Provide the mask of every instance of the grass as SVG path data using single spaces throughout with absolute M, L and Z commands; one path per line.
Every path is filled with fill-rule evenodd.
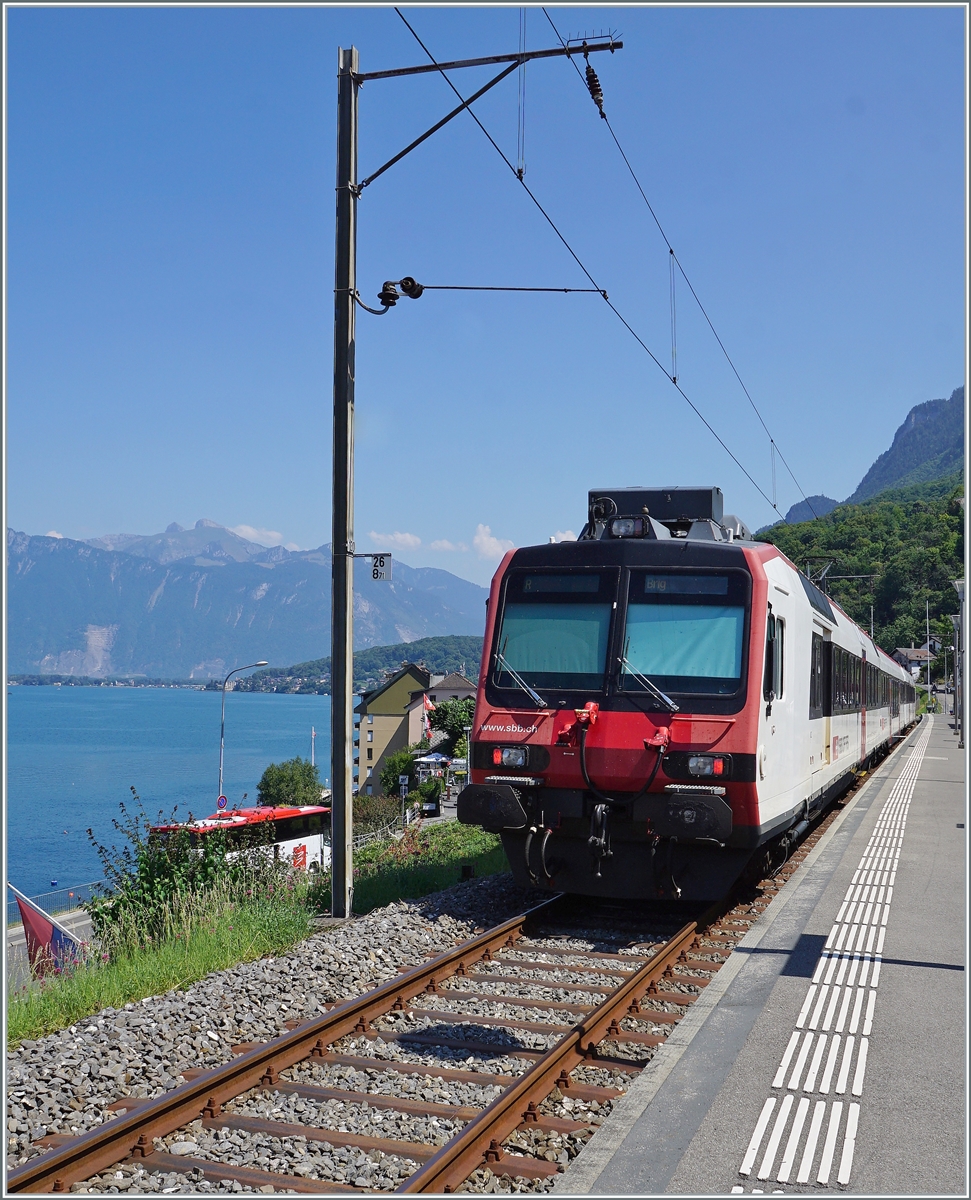
M 357 852 L 354 859 L 354 912 L 360 915 L 401 899 L 417 899 L 460 882 L 463 864 L 471 864 L 477 877 L 509 871 L 508 863 L 498 835 L 451 821 L 422 828 L 410 826 L 401 839 L 368 846 Z M 325 912 L 331 907 L 329 881 L 325 878 L 313 891 L 311 899 L 318 911 Z
M 150 944 L 142 941 L 136 928 L 123 924 L 113 933 L 114 953 L 103 950 L 73 972 L 49 976 L 38 983 L 7 995 L 7 1046 L 65 1028 L 104 1009 L 114 1008 L 177 988 L 186 988 L 210 973 L 290 949 L 313 931 L 312 919 L 303 894 L 293 890 L 260 899 L 241 897 L 224 885 L 180 899 L 170 909 L 163 934 Z
M 224 881 L 201 891 L 178 895 L 166 906 L 154 939 L 144 937 L 145 921 L 131 916 L 116 923 L 88 961 L 71 972 L 54 975 L 7 995 L 7 1047 L 66 1028 L 107 1008 L 115 1008 L 179 988 L 184 989 L 213 972 L 270 955 L 282 954 L 313 933 L 313 913 L 330 911 L 330 881 L 325 877 L 317 882 L 277 888 L 272 896 L 247 894 L 250 889 Z M 463 864 L 471 864 L 477 877 L 507 871 L 508 864 L 498 836 L 453 821 L 423 828 L 410 826 L 402 838 L 365 847 L 355 855 L 354 912 L 362 914 L 401 899 L 417 899 L 460 881 Z

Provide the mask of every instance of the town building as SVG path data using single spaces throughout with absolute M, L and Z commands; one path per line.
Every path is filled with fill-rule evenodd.
M 915 680 L 925 673 L 929 662 L 933 662 L 936 656 L 933 652 L 925 647 L 912 647 L 906 648 L 897 647 L 894 651 L 892 657 L 909 671 Z
M 408 744 L 417 743 L 425 734 L 424 717 L 428 709 L 425 702 L 426 697 L 430 705 L 435 705 L 441 701 L 454 700 L 475 699 L 477 686 L 460 673 L 453 672 L 444 676 L 432 676 L 427 687 L 413 692 L 408 708 Z M 445 735 L 434 729 L 429 740 L 432 749 Z
M 408 747 L 413 740 L 409 734 L 409 710 L 414 692 L 423 693 L 430 685 L 432 677 L 424 667 L 414 663 L 406 663 L 376 688 L 364 694 L 355 710 L 358 738 L 354 761 L 357 772 L 357 786 L 367 794 L 376 794 L 380 789 L 379 779 L 381 769 L 389 755 Z

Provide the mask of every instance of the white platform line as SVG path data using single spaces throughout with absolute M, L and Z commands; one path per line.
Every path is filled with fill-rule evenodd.
M 845 1185 L 849 1183 L 854 1155 L 860 1108 L 859 1103 L 850 1103 L 844 1138 L 843 1149 L 837 1178 L 838 1184 Z
M 787 1121 L 789 1112 L 795 1099 L 792 1095 L 786 1095 L 783 1099 L 767 1145 L 761 1166 L 758 1173 L 758 1179 L 766 1179 L 771 1175 L 772 1167 Z
M 788 1181 L 795 1159 L 805 1120 L 811 1102 L 806 1096 L 799 1100 L 788 1140 L 785 1148 L 776 1181 L 784 1183 Z
M 831 1028 L 834 1014 L 841 995 L 840 988 L 834 988 L 830 1003 L 822 1025 L 822 1031 L 829 1031 Z
M 875 1004 L 876 994 L 876 990 L 871 990 L 869 994 L 862 1032 L 864 1036 L 868 1036 L 872 1028 L 872 1018 Z
M 769 1097 L 764 1104 L 739 1171 L 739 1175 L 749 1175 L 773 1110 L 776 1104 L 776 1097 Z
M 858 1096 L 862 1094 L 868 1051 L 868 1038 L 862 1037 L 861 1041 L 856 1070 L 852 1087 L 852 1094 Z
M 797 1177 L 797 1183 L 807 1183 L 810 1177 L 817 1144 L 822 1123 L 827 1105 L 825 1101 L 817 1101 L 815 1106 L 805 1149 Z
M 811 1018 L 808 1024 L 810 1029 L 817 1029 L 829 989 L 828 984 L 821 988 L 817 1002 Z
M 804 1067 L 815 1035 L 812 1033 L 807 1033 L 804 1038 L 800 1052 L 788 1084 L 789 1090 L 798 1090 L 799 1086 L 799 1081 Z
M 803 1085 L 803 1090 L 811 1093 L 815 1087 L 815 1083 L 827 1041 L 827 1035 L 821 1034 L 818 1039 L 811 1063 Z
M 829 1123 L 818 1172 L 816 1178 L 818 1183 L 826 1185 L 829 1179 L 842 1113 L 843 1106 L 842 1102 L 835 1102 L 832 1107 Z
M 839 1034 L 835 1034 L 831 1045 L 824 1072 L 820 1085 L 820 1092 L 825 1095 L 829 1093 L 832 1078 L 835 1068 L 841 1042 L 841 1038 Z
M 835 1090 L 837 1094 L 842 1094 L 845 1092 L 855 1045 L 855 1038 L 849 1035 L 846 1040 L 845 1047 Z
M 835 1028 L 837 1033 L 842 1033 L 846 1022 L 847 1013 L 852 997 L 852 990 L 848 989 L 843 994 L 843 1002 L 837 1019 Z
M 771 1086 L 780 1089 L 795 1055 L 795 1062 L 765 1150 L 757 1178 L 768 1179 L 773 1166 L 804 1071 L 803 1092 L 812 1094 L 822 1066 L 819 1094 L 828 1095 L 838 1066 L 834 1092 L 842 1096 L 847 1092 L 858 1038 L 860 1043 L 851 1088 L 854 1097 L 862 1094 L 876 995 L 896 874 L 917 779 L 934 723 L 931 717 L 893 782 L 822 949 L 793 1031 Z M 811 1101 L 801 1096 L 779 1167 L 778 1183 L 789 1182 Z M 831 1174 L 845 1102 L 836 1100 L 832 1106 L 816 1182 L 826 1185 Z M 808 1183 L 828 1103 L 820 1099 L 815 1105 L 797 1178 L 798 1183 Z M 838 1178 L 844 1187 L 850 1180 L 861 1105 L 850 1102 Z M 750 1176 L 776 1105 L 776 1097 L 767 1098 L 738 1173 Z
M 792 1034 L 776 1075 L 772 1083 L 772 1087 L 781 1087 L 783 1083 L 786 1071 L 792 1058 L 801 1035 L 798 1031 Z
M 857 989 L 853 1012 L 848 1031 L 851 1034 L 857 1034 L 864 999 L 866 995 L 866 990 L 862 989 Z

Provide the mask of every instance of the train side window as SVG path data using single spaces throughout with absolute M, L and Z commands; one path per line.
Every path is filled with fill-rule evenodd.
M 773 688 L 776 700 L 784 697 L 785 673 L 784 665 L 785 661 L 785 621 L 777 617 L 775 621 L 775 643 L 773 653 Z
M 763 679 L 763 700 L 770 704 L 775 697 L 774 687 L 775 677 L 775 668 L 774 661 L 775 657 L 776 633 L 777 621 L 770 608 L 767 618 L 766 629 L 766 640 L 765 659 Z
M 811 644 L 810 679 L 810 719 L 818 719 L 824 715 L 824 687 L 825 683 L 824 662 L 824 643 L 821 636 L 813 633 Z

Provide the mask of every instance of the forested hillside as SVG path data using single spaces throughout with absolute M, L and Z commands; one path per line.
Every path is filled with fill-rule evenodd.
M 914 406 L 896 432 L 891 447 L 874 462 L 852 495 L 847 498 L 847 503 L 858 503 L 878 496 L 890 488 L 899 488 L 943 478 L 963 469 L 964 453 L 964 387 L 960 386 L 948 399 L 936 399 Z
M 478 676 L 483 641 L 482 637 L 455 635 L 419 639 L 414 642 L 375 647 L 355 653 L 353 678 L 356 691 L 363 691 L 374 687 L 382 681 L 386 673 L 395 671 L 405 662 L 423 663 L 429 672 L 443 675 L 455 671 L 463 673 L 474 682 Z M 236 685 L 239 691 L 252 691 L 329 694 L 331 683 L 331 659 L 327 657 L 282 668 L 267 668 L 243 679 Z
M 832 560 L 827 586 L 831 596 L 864 628 L 869 629 L 871 603 L 873 608 L 875 639 L 888 653 L 898 646 L 922 645 L 925 641 L 925 603 L 930 601 L 931 631 L 950 644 L 954 632 L 948 616 L 957 612 L 958 598 L 951 582 L 963 576 L 964 536 L 964 487 L 961 474 L 883 493 L 862 504 L 842 504 L 823 518 L 794 525 L 777 525 L 759 538 L 777 546 L 804 572 L 811 560 L 817 570 Z M 875 575 L 877 579 L 838 579 L 834 576 Z

